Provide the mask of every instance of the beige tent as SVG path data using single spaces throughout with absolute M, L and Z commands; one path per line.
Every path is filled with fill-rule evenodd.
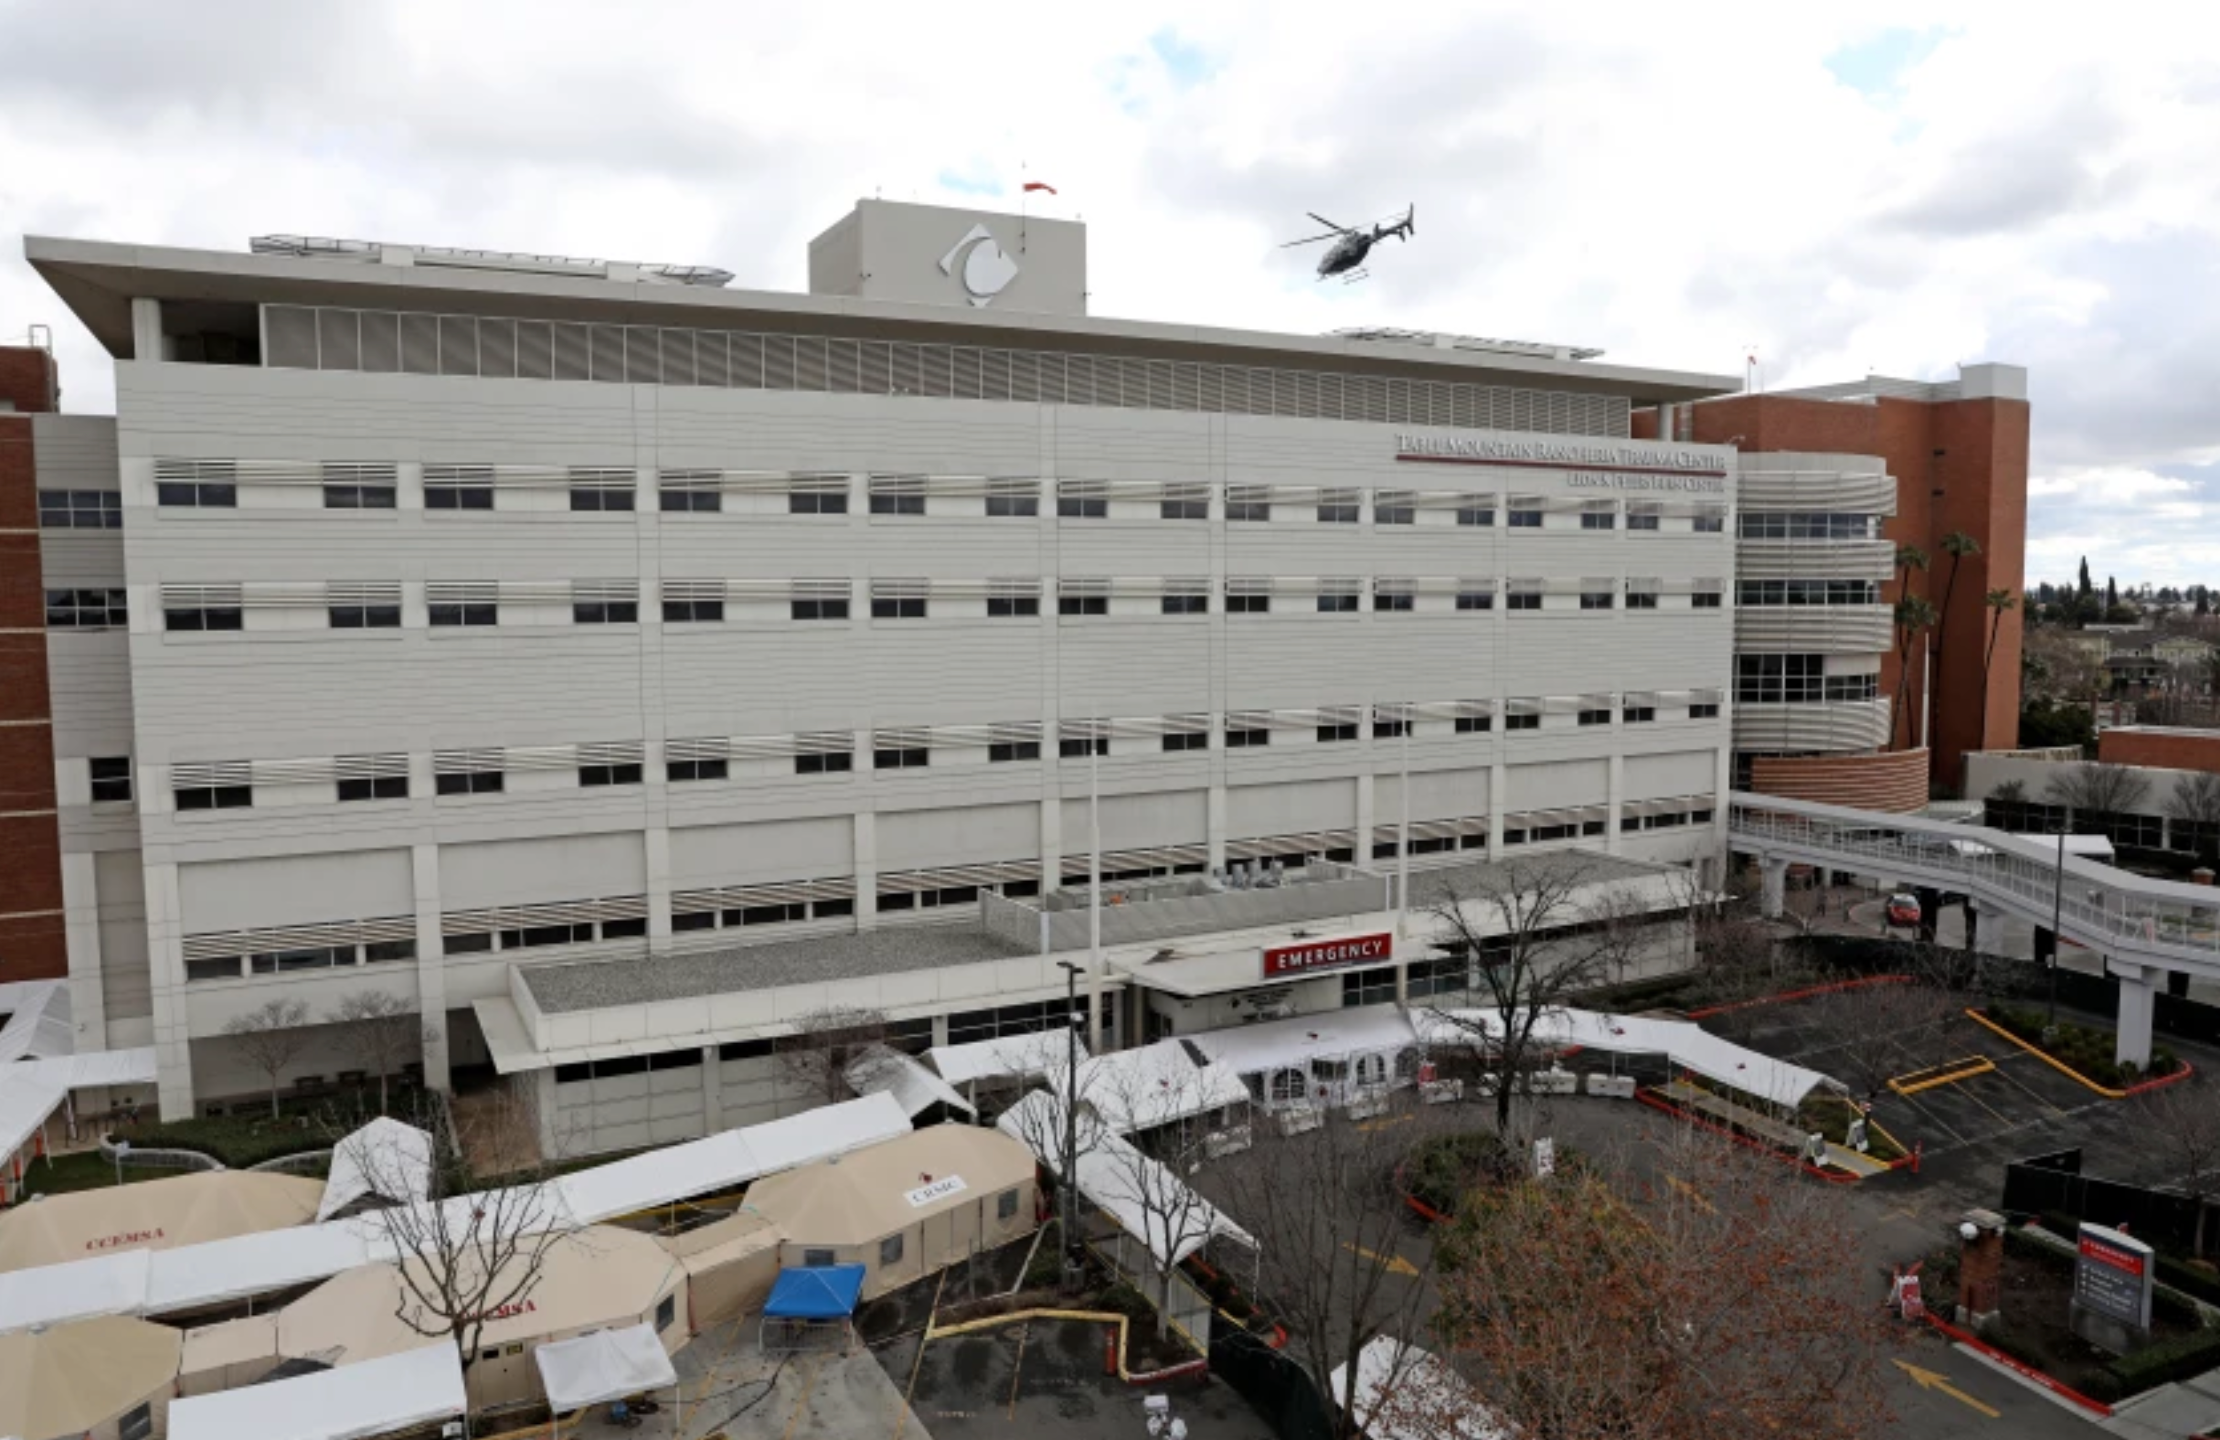
M 951 1124 L 932 1127 L 758 1181 L 748 1194 L 748 1207 L 785 1231 L 781 1265 L 863 1264 L 867 1271 L 863 1294 L 874 1297 L 1033 1230 L 1035 1222 L 1035 1159 L 1025 1146 L 996 1130 Z
M 128 1250 L 159 1250 L 300 1225 L 314 1218 L 324 1187 L 322 1180 L 281 1174 L 223 1170 L 43 1197 L 0 1214 L 0 1273 Z
M 0 1434 L 25 1440 L 54 1440 L 87 1435 L 93 1440 L 114 1440 L 125 1427 L 140 1437 L 163 1427 L 183 1341 L 179 1331 L 131 1317 L 102 1317 L 53 1328 L 0 1334 Z
M 257 1383 L 284 1359 L 278 1352 L 278 1318 L 275 1313 L 248 1316 L 185 1330 L 178 1372 L 178 1394 L 193 1397 Z
M 542 1391 L 531 1353 L 541 1343 L 611 1326 L 651 1323 L 669 1351 L 679 1348 L 689 1336 L 685 1269 L 653 1237 L 616 1227 L 595 1226 L 558 1240 L 547 1253 L 539 1277 L 528 1292 L 484 1323 L 466 1381 L 473 1410 L 538 1401 Z M 315 1359 L 339 1367 L 423 1346 L 427 1337 L 398 1316 L 417 1307 L 393 1265 L 371 1265 L 344 1272 L 283 1308 L 277 1316 L 277 1351 L 281 1357 Z
M 674 1236 L 660 1238 L 658 1242 L 678 1259 L 688 1274 L 691 1329 L 696 1332 L 759 1310 L 775 1281 L 784 1231 L 760 1215 L 743 1209 L 720 1221 Z

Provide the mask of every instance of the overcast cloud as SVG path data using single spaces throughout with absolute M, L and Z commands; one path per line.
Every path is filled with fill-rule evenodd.
M 270 231 L 719 264 L 750 288 L 803 289 L 806 241 L 863 195 L 1013 208 L 1024 176 L 1059 186 L 1043 211 L 1087 219 L 1095 313 L 1303 331 L 1370 322 L 1597 345 L 1619 360 L 1736 374 L 1754 348 L 1768 388 L 1886 373 L 1934 380 L 1984 358 L 2029 364 L 2036 412 L 2029 579 L 2067 578 L 2084 550 L 2099 577 L 2220 583 L 2220 25 L 2197 6 L 1859 5 L 1179 5 L 1132 0 L 1114 6 L 498 4 L 494 3 L 0 3 L 0 340 L 53 324 L 70 409 L 110 409 L 105 360 L 20 259 L 19 232 L 233 248 Z M 1398 212 L 1417 205 L 1418 238 L 1386 252 L 1362 285 L 1314 282 L 1309 255 L 1274 247 L 1311 230 L 1306 209 L 1352 224 Z

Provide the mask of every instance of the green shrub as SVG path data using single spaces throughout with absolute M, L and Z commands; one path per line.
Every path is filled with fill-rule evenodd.
M 1981 1013 L 2001 1029 L 2055 1058 L 2084 1077 L 2107 1088 L 2127 1088 L 2146 1078 L 2169 1074 L 2179 1068 L 2179 1058 L 2164 1046 L 2154 1047 L 2148 1070 L 2115 1062 L 2116 1036 L 2111 1032 L 2063 1021 L 2050 1026 L 2041 1010 L 1993 1004 Z
M 2202 1330 L 2161 1341 L 2141 1351 L 2114 1359 L 2106 1368 L 2119 1384 L 2121 1395 L 2130 1395 L 2193 1376 L 2220 1365 L 2220 1330 Z
M 1402 1180 L 1406 1191 L 1419 1202 L 1444 1215 L 1455 1214 L 1462 1192 L 1480 1179 L 1514 1174 L 1520 1164 L 1494 1132 L 1475 1131 L 1437 1137 L 1417 1146 L 1404 1168 Z
M 2162 1254 L 2156 1260 L 2157 1278 L 2161 1283 L 2215 1305 L 2220 1305 L 2220 1278 Z

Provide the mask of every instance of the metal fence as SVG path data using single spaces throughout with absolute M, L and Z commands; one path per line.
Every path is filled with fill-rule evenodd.
M 1167 1323 L 1199 1353 L 1207 1355 L 1210 1350 L 1213 1310 L 1209 1297 L 1183 1275 L 1175 1272 L 1170 1276 L 1161 1300 L 1155 1262 L 1142 1241 L 1125 1230 L 1117 1229 L 1090 1238 L 1090 1244 L 1098 1256 L 1127 1283 L 1163 1310 Z
M 2194 1242 L 2197 1206 L 2192 1199 L 2081 1173 L 2082 1151 L 2076 1148 L 2008 1163 L 2002 1200 L 2005 1211 L 2026 1214 L 2054 1213 L 2114 1228 L 2126 1228 L 2145 1240 L 2186 1249 Z

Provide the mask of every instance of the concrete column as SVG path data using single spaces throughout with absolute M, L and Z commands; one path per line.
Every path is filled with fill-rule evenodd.
M 1356 776 L 1356 831 L 1355 864 L 1368 867 L 1374 864 L 1373 855 L 1375 812 L 1375 777 L 1369 772 Z
M 1784 858 L 1760 857 L 1762 876 L 1761 901 L 1761 916 L 1770 919 L 1779 918 L 1785 911 L 1785 885 L 1788 863 Z
M 1223 783 L 1213 783 L 1206 792 L 1206 829 L 1207 865 L 1214 870 L 1221 870 L 1226 863 L 1227 820 L 1228 808 L 1227 791 Z
M 1507 766 L 1499 760 L 1491 764 L 1488 797 L 1488 859 L 1502 859 L 1504 820 L 1507 804 Z
M 2050 966 L 2056 964 L 2057 950 L 2057 938 L 2054 932 L 2043 926 L 2036 926 L 2033 934 L 2032 957 L 2037 966 Z
M 2155 978 L 2165 972 L 2107 957 L 2106 966 L 2118 982 L 2118 1017 L 2116 1039 L 2116 1062 L 2123 1066 L 2132 1064 L 2139 1069 L 2147 1068 L 2150 1060 L 2151 1036 L 2156 994 Z
M 156 362 L 168 358 L 163 352 L 161 321 L 161 301 L 148 298 L 134 298 L 131 302 L 131 317 L 133 337 L 133 358 L 140 363 Z
M 719 1046 L 713 1044 L 702 1046 L 702 1093 L 705 1134 L 715 1134 L 723 1130 L 721 1091 L 721 1063 L 719 1057 Z
M 1917 930 L 1918 937 L 1923 943 L 1934 944 L 1937 937 L 1941 904 L 1941 891 L 1931 887 L 1919 887 L 1914 891 L 1920 905 L 1920 918 Z
M 421 1052 L 426 1087 L 443 1093 L 451 1090 L 450 1049 L 444 979 L 444 962 L 441 917 L 442 907 L 438 847 L 434 842 L 411 846 L 416 933 L 418 1005 L 425 1032 Z
M 932 1017 L 932 1045 L 937 1046 L 945 1046 L 949 1044 L 949 1017 L 945 1012 Z
M 1964 951 L 1969 954 L 1978 953 L 1979 909 L 1969 896 L 1962 905 L 1965 929 L 1965 938 Z
M 195 1112 L 194 1081 L 184 984 L 180 890 L 176 864 L 147 864 L 144 871 L 152 1013 L 160 1118 L 166 1121 L 191 1119 Z
M 1041 873 L 1040 882 L 1043 895 L 1060 888 L 1064 847 L 1062 831 L 1062 799 L 1060 785 L 1054 781 L 1055 765 L 1047 764 L 1042 767 L 1050 777 L 1040 802 L 1039 820 Z M 1053 743 L 1052 732 L 1044 730 L 1044 749 Z
M 1624 756 L 1615 753 L 1608 757 L 1607 774 L 1607 806 L 1606 853 L 1617 854 L 1623 850 L 1624 843 L 1620 823 L 1624 792 Z
M 64 852 L 61 856 L 66 951 L 76 1052 L 82 1053 L 108 1048 L 99 926 L 96 857 L 92 852 Z
M 875 835 L 875 812 L 861 811 L 853 816 L 852 844 L 856 885 L 855 908 L 856 927 L 860 931 L 876 929 L 876 883 L 878 870 Z M 868 735 L 859 737 L 859 758 L 870 755 Z
M 646 878 L 646 896 L 649 948 L 651 954 L 666 954 L 670 951 L 672 935 L 671 904 L 670 836 L 666 826 L 651 826 L 644 831 Z

